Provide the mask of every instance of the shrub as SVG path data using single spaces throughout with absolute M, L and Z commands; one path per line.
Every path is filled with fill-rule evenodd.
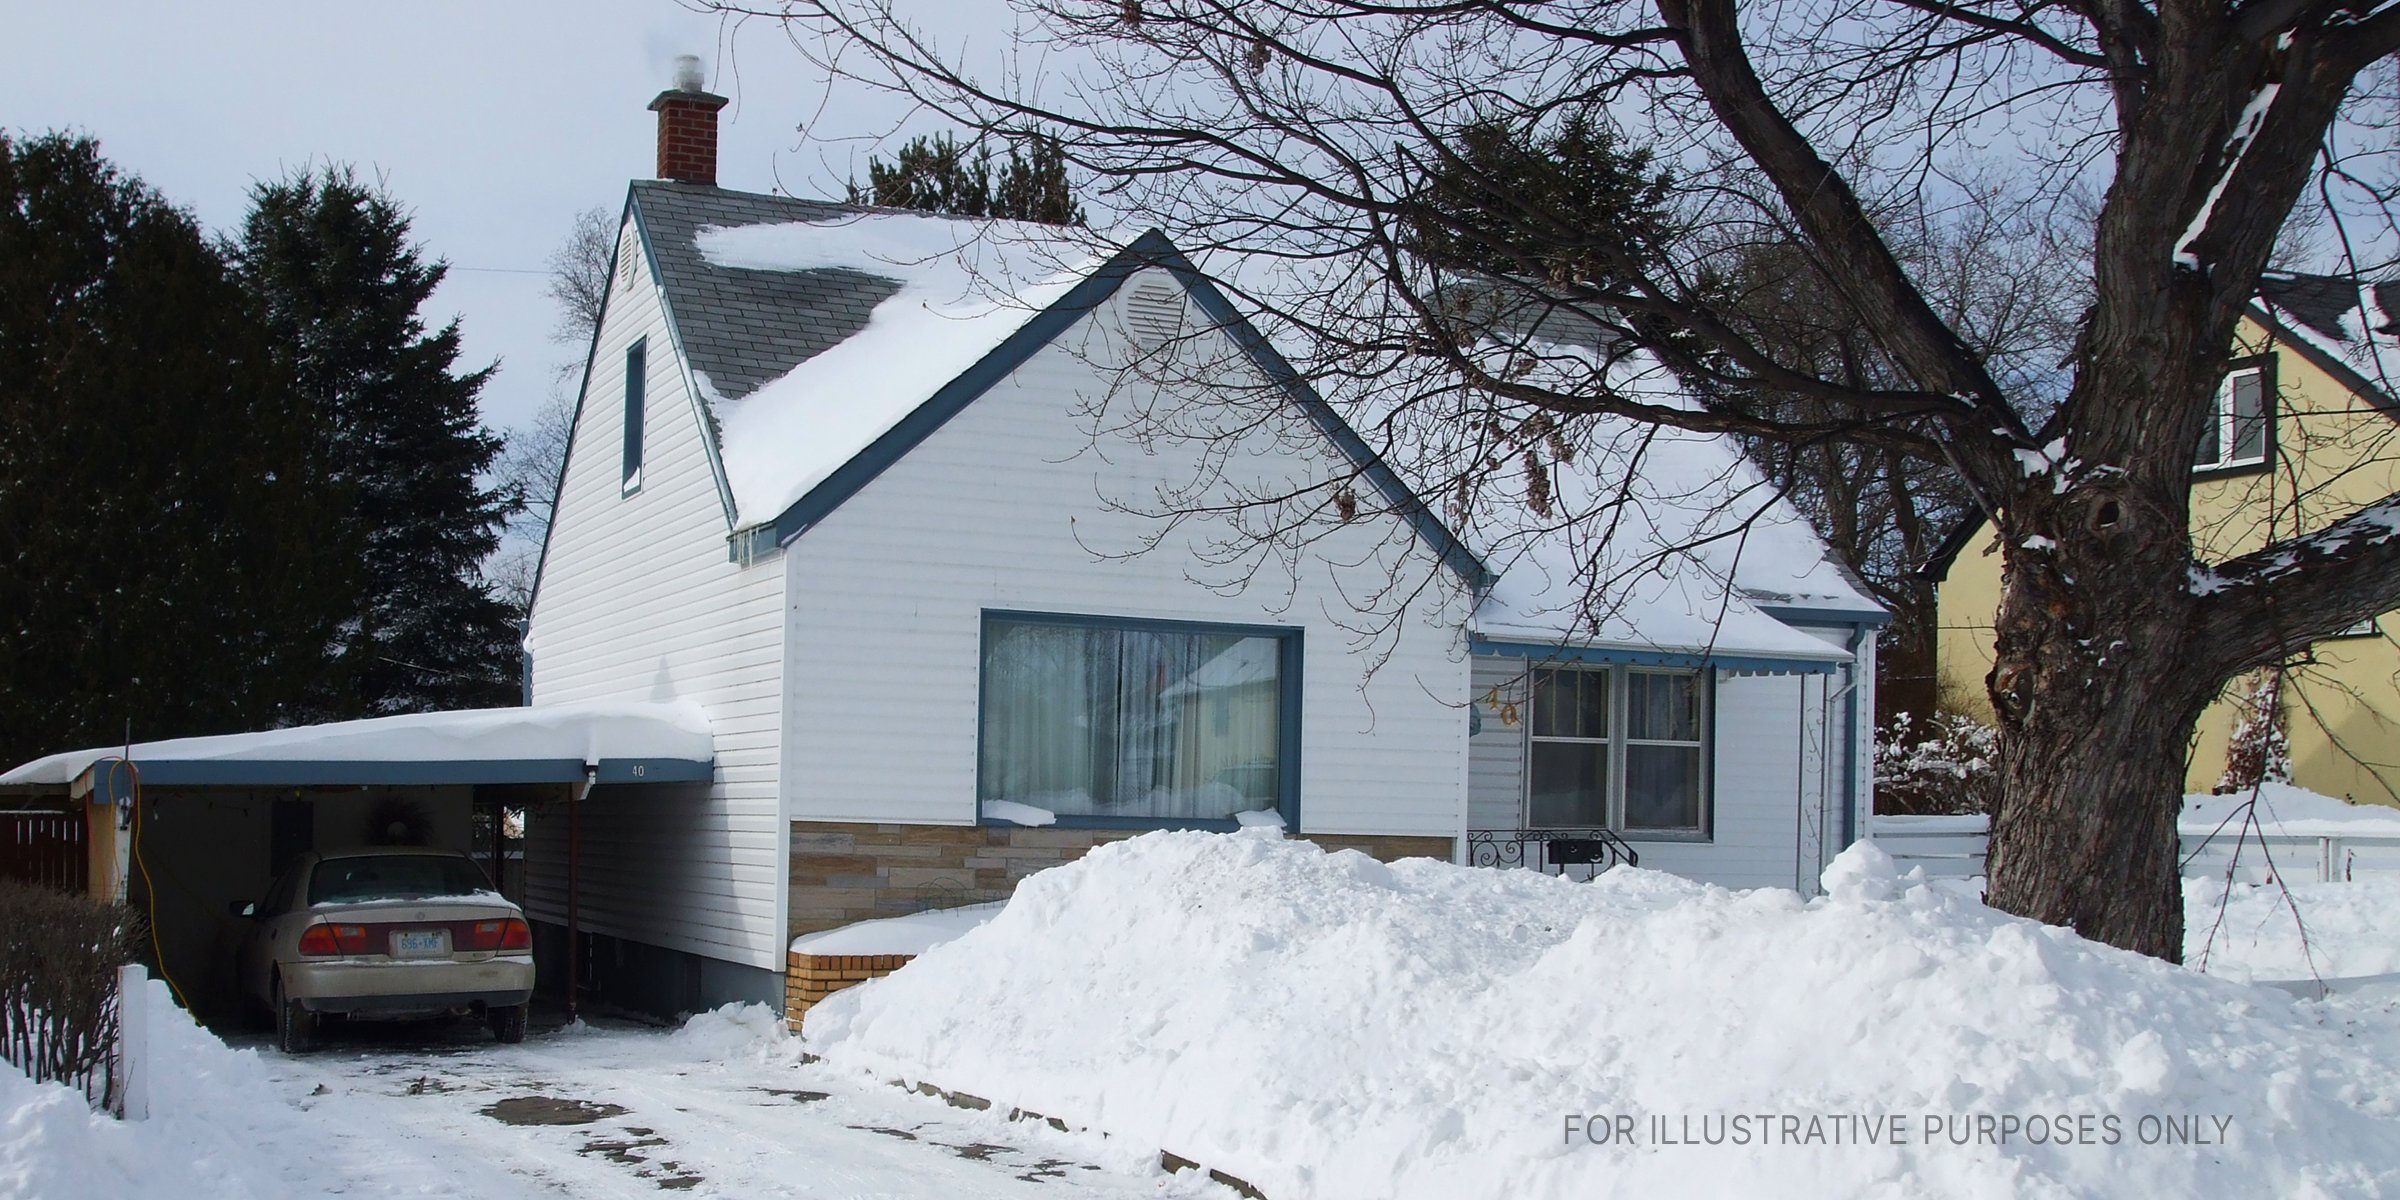
M 1877 811 L 1892 814 L 1989 814 L 1994 808 L 1999 790 L 1995 729 L 1956 713 L 1936 713 L 1924 719 L 1900 712 L 1878 733 L 1873 751 Z
M 118 1025 L 118 968 L 131 960 L 140 941 L 138 916 L 128 909 L 78 895 L 0 879 L 0 1055 L 38 1082 L 63 1082 L 81 1088 L 94 1105 L 114 1110 L 119 1100 L 111 1066 Z

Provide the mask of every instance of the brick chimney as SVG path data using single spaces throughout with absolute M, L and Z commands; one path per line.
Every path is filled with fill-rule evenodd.
M 657 177 L 664 180 L 710 186 L 716 183 L 717 112 L 728 103 L 727 98 L 703 91 L 700 59 L 694 55 L 679 55 L 675 61 L 674 87 L 659 94 L 648 107 L 658 114 Z

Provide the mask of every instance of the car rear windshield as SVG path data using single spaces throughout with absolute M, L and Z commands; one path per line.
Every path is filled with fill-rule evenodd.
M 308 897 L 311 905 L 385 899 L 462 895 L 491 890 L 486 876 L 477 864 L 464 857 L 419 854 L 363 856 L 320 861 L 312 875 Z

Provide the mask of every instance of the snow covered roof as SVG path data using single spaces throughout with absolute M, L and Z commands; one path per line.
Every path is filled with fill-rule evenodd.
M 718 431 L 718 453 L 738 530 L 772 525 L 779 541 L 797 535 L 840 488 L 978 368 L 1036 331 L 1035 318 L 1102 298 L 1130 257 L 1175 267 L 1221 325 L 1248 321 L 1160 239 L 822 203 L 679 185 L 636 184 L 632 195 L 678 335 Z M 1622 423 L 1602 436 L 1587 488 L 1626 488 L 1630 520 L 1611 521 L 1604 546 L 1587 531 L 1543 532 L 1485 526 L 1456 536 L 1414 498 L 1426 490 L 1388 466 L 1312 394 L 1328 432 L 1390 481 L 1397 503 L 1447 557 L 1498 556 L 1496 585 L 1476 617 L 1476 633 L 1491 640 L 1618 644 L 1661 653 L 1840 661 L 1849 655 L 1781 622 L 1767 610 L 1782 606 L 1872 621 L 1883 615 L 1793 511 L 1770 493 L 1732 440 Z M 1596 568 L 1611 602 L 1598 612 L 1582 602 Z M 1276 353 L 1246 323 L 1234 339 L 1246 353 Z M 1275 362 L 1270 375 L 1289 375 L 1289 362 Z
M 691 703 L 591 702 L 403 715 L 254 732 L 91 748 L 50 755 L 0 774 L 0 786 L 67 786 L 101 762 L 131 758 L 145 784 L 288 786 L 357 784 L 576 782 L 596 768 L 600 782 L 706 780 L 713 771 L 713 737 L 705 712 Z
M 1092 273 L 1131 238 L 1010 221 L 978 220 L 748 194 L 679 184 L 636 183 L 633 196 L 684 351 L 718 430 L 720 455 L 738 529 L 771 523 Z
M 1592 423 L 1574 462 L 1551 464 L 1556 510 L 1592 516 L 1558 524 L 1516 507 L 1485 515 L 1466 535 L 1498 577 L 1474 615 L 1474 633 L 1489 642 L 1636 647 L 1666 656 L 1839 662 L 1850 654 L 1784 621 L 1799 614 L 1879 625 L 1883 611 L 1832 557 L 1812 528 L 1766 481 L 1731 438 L 1605 418 Z
M 2369 283 L 2353 277 L 2278 273 L 2261 277 L 2257 307 L 2298 347 L 2343 378 L 2341 382 L 2388 411 L 2400 409 L 2400 339 L 2400 280 Z

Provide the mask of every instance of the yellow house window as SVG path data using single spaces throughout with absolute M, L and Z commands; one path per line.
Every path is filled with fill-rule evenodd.
M 2268 455 L 2269 412 L 2267 374 L 2263 365 L 2230 370 L 2215 396 L 2210 421 L 2204 428 L 2193 463 L 2196 470 L 2264 464 Z

